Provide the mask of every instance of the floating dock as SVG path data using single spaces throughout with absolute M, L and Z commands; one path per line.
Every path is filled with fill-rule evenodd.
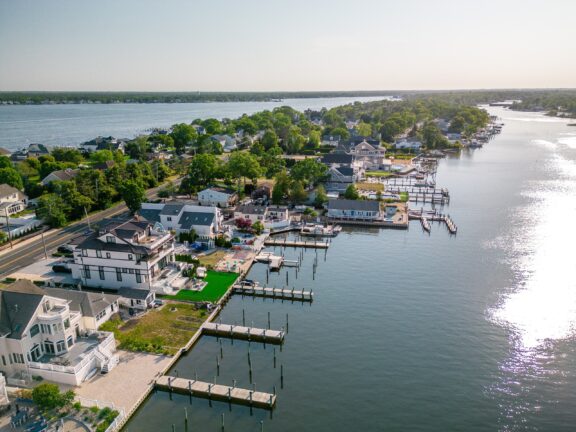
M 276 394 L 261 392 L 251 390 L 187 379 L 163 375 L 157 379 L 155 384 L 156 388 L 209 399 L 217 400 L 269 409 L 272 409 L 276 403 Z
M 327 241 L 318 241 L 314 240 L 310 241 L 297 241 L 274 239 L 268 239 L 263 243 L 267 246 L 290 247 L 314 248 L 323 249 L 328 249 L 330 243 Z
M 440 214 L 435 211 L 427 211 L 418 210 L 414 211 L 409 211 L 409 219 L 418 219 L 421 221 L 423 228 L 429 231 L 429 229 L 426 229 L 424 220 L 428 223 L 430 221 L 436 221 L 445 223 L 448 230 L 451 234 L 457 234 L 457 226 L 449 215 Z
M 211 322 L 206 322 L 203 327 L 203 333 L 209 335 L 234 339 L 240 339 L 252 341 L 258 341 L 275 344 L 282 344 L 285 335 L 285 331 L 277 330 L 255 328 L 237 325 L 224 324 Z
M 238 294 L 254 296 L 288 300 L 313 301 L 313 292 L 304 290 L 294 290 L 256 286 L 254 287 L 243 287 L 239 285 L 233 286 L 233 292 Z

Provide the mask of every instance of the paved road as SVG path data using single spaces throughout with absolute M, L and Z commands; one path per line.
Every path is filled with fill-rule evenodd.
M 85 217 L 84 219 L 59 230 L 52 230 L 48 233 L 44 235 L 44 243 L 41 236 L 38 236 L 25 244 L 21 245 L 16 244 L 13 249 L 0 255 L 0 279 L 1 279 L 23 267 L 27 266 L 45 257 L 44 244 L 49 255 L 54 250 L 61 245 L 66 243 L 88 229 L 88 222 Z M 103 219 L 121 215 L 128 215 L 127 208 L 123 203 L 97 213 L 91 214 L 89 219 L 91 225 Z M 157 192 L 165 186 L 163 185 L 146 191 L 147 198 L 150 199 L 157 197 Z M 173 182 L 177 187 L 180 182 L 180 179 Z

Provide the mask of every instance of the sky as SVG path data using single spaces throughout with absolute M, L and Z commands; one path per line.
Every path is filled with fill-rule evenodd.
M 292 91 L 517 88 L 576 88 L 576 0 L 240 0 L 0 0 L 0 90 L 89 91 Z

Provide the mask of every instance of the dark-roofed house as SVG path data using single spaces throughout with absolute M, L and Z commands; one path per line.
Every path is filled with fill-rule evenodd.
M 0 369 L 7 377 L 8 385 L 13 380 L 20 382 L 36 375 L 58 383 L 76 386 L 86 379 L 94 369 L 101 369 L 103 373 L 111 370 L 118 362 L 118 356 L 114 353 L 116 346 L 113 333 L 93 331 L 85 327 L 82 312 L 73 306 L 74 302 L 54 295 L 26 280 L 18 280 L 0 291 Z
M 195 231 L 200 241 L 212 246 L 217 233 L 220 231 L 222 222 L 222 215 L 219 209 L 213 206 L 201 206 L 190 204 L 183 202 L 176 201 L 164 203 L 143 203 L 139 215 L 147 220 L 160 223 L 164 228 L 176 231 L 177 233 Z
M 358 179 L 354 169 L 348 166 L 344 166 L 340 167 L 330 167 L 328 171 L 329 179 L 325 185 L 326 190 L 330 192 L 343 192 L 352 184 Z
M 267 208 L 266 206 L 250 204 L 242 204 L 237 206 L 234 212 L 234 219 L 242 219 L 249 220 L 253 223 L 259 221 L 264 222 L 267 216 Z
M 232 206 L 236 202 L 237 196 L 236 192 L 231 189 L 219 187 L 211 187 L 198 192 L 198 200 L 200 205 L 205 206 L 213 206 L 221 208 L 226 208 Z
M 66 168 L 68 169 L 54 171 L 46 176 L 41 182 L 42 186 L 46 186 L 53 181 L 65 181 L 72 180 L 79 173 L 79 169 L 74 169 Z
M 119 297 L 119 303 L 127 307 L 141 310 L 145 310 L 152 306 L 155 299 L 155 292 L 153 291 L 139 289 L 127 288 L 120 288 L 117 293 Z
M 105 171 L 115 166 L 115 162 L 111 160 L 107 161 L 94 164 L 92 167 L 94 169 L 98 170 Z
M 379 202 L 374 200 L 357 200 L 333 199 L 328 201 L 328 217 L 332 219 L 360 220 L 373 221 L 382 219 L 382 214 Z
M 86 152 L 92 152 L 100 150 L 110 150 L 112 151 L 119 150 L 124 154 L 125 144 L 124 140 L 118 139 L 111 136 L 105 137 L 99 136 L 89 141 L 85 142 L 80 145 L 80 149 Z
M 174 262 L 174 239 L 172 234 L 161 226 L 149 221 L 134 219 L 128 221 L 122 220 L 109 219 L 102 222 L 96 231 L 83 237 L 80 242 L 73 242 L 74 252 L 74 263 L 70 264 L 73 277 L 79 280 L 82 285 L 94 288 L 103 288 L 118 289 L 124 287 L 143 289 L 147 290 L 156 289 L 156 283 L 163 277 L 165 269 Z
M 353 156 L 349 154 L 343 153 L 329 153 L 322 156 L 320 162 L 328 166 L 351 166 L 353 162 Z

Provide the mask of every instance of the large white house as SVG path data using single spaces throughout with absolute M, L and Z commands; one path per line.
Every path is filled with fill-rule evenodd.
M 74 307 L 74 301 L 60 298 L 26 280 L 19 280 L 0 291 L 0 371 L 6 375 L 8 384 L 18 384 L 37 376 L 59 383 L 71 385 L 78 385 L 95 370 L 99 369 L 106 373 L 118 363 L 118 356 L 114 353 L 116 345 L 113 333 L 93 331 L 85 327 L 82 309 Z M 113 307 L 111 303 L 107 308 Z
M 362 164 L 365 170 L 377 170 L 384 169 L 385 163 L 385 157 L 386 149 L 379 146 L 374 146 L 364 140 L 351 148 L 349 153 L 354 157 L 355 162 Z
M 234 204 L 237 198 L 237 194 L 234 190 L 218 187 L 211 187 L 213 188 L 208 188 L 201 191 L 197 194 L 198 198 L 198 201 L 201 206 L 212 206 L 222 208 L 230 207 Z
M 221 212 L 217 207 L 201 206 L 190 204 L 183 202 L 169 202 L 167 203 L 142 203 L 142 207 L 140 211 L 140 216 L 151 222 L 156 222 L 162 225 L 166 229 L 173 230 L 178 233 L 185 232 L 189 232 L 193 229 L 198 236 L 200 241 L 212 246 L 216 236 L 221 229 L 223 218 Z
M 27 204 L 27 196 L 25 195 L 17 189 L 7 184 L 0 184 L 0 217 L 10 216 L 14 214 L 18 213 L 25 209 Z
M 74 261 L 70 266 L 74 278 L 79 280 L 82 285 L 94 288 L 102 288 L 119 289 L 125 287 L 152 290 L 156 289 L 157 284 L 164 274 L 164 269 L 174 261 L 174 239 L 172 234 L 151 222 L 134 219 L 127 221 L 122 221 L 110 219 L 103 222 L 100 227 L 72 244 L 75 248 L 73 255 Z

